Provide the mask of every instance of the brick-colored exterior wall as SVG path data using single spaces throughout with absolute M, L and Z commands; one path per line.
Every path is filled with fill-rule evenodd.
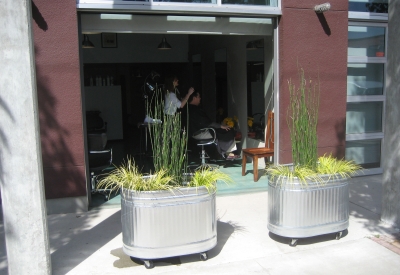
M 77 20 L 76 1 L 56 1 L 34 0 L 32 4 L 32 24 L 34 39 L 39 107 L 41 140 L 46 198 L 50 199 L 67 197 L 86 196 L 86 184 L 84 158 L 84 150 L 82 118 L 79 53 L 78 30 Z
M 286 120 L 287 108 L 289 101 L 288 79 L 292 79 L 295 83 L 298 79 L 297 61 L 304 68 L 306 75 L 316 80 L 319 73 L 321 90 L 318 132 L 318 148 L 319 155 L 330 152 L 339 157 L 344 157 L 345 147 L 345 130 L 347 83 L 347 51 L 348 29 L 348 2 L 337 0 L 330 1 L 331 9 L 321 15 L 314 12 L 315 1 L 305 0 L 307 1 L 285 0 L 282 4 L 282 16 L 279 23 L 279 82 L 280 86 L 279 109 L 280 120 L 279 125 L 280 144 L 279 153 L 280 163 L 292 163 L 289 131 Z

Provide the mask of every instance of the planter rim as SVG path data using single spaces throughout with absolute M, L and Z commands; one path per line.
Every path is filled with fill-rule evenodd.
M 341 176 L 340 173 L 336 173 L 334 174 L 316 174 L 320 177 L 323 178 L 327 178 L 331 177 L 329 178 L 342 179 L 346 179 L 350 177 Z M 287 176 L 279 176 L 279 178 L 290 178 Z M 271 177 L 268 173 L 267 175 L 269 179 Z M 292 178 L 298 180 L 298 177 L 294 177 Z
M 158 200 L 163 199 L 168 200 L 182 198 L 201 197 L 207 198 L 216 196 L 216 189 L 210 192 L 203 186 L 201 187 L 187 187 L 179 188 L 172 190 L 142 191 L 138 191 L 127 189 L 121 189 L 121 199 L 125 200 L 126 199 L 131 198 L 135 200 Z
M 307 190 L 322 188 L 327 188 L 340 185 L 344 185 L 348 184 L 348 177 L 341 176 L 340 174 L 323 174 L 319 175 L 322 181 L 320 182 L 316 181 L 312 179 L 306 179 L 305 183 L 297 178 L 299 177 L 294 177 L 289 180 L 289 177 L 285 176 L 276 177 L 272 180 L 270 175 L 267 175 L 268 180 L 268 184 L 270 187 L 286 189 L 299 190 Z
M 174 188 L 170 190 L 159 190 L 145 191 L 129 189 L 122 187 L 121 188 L 122 191 L 126 191 L 136 193 L 143 193 L 147 194 L 158 193 L 166 193 L 166 192 L 170 193 L 175 194 L 174 191 L 181 192 L 196 190 L 203 189 L 207 191 L 208 193 L 208 190 L 204 187 L 206 186 L 194 187 L 187 187 L 184 186 L 180 187 Z M 216 191 L 215 189 L 212 193 L 211 191 L 210 194 L 215 193 Z

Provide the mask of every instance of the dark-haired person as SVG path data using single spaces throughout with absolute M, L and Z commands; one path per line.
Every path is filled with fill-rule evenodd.
M 229 159 L 236 159 L 241 157 L 231 152 L 236 151 L 236 145 L 234 137 L 237 132 L 226 125 L 214 122 L 211 120 L 200 106 L 201 98 L 200 94 L 197 92 L 195 92 L 189 96 L 188 114 L 189 118 L 189 136 L 199 140 L 212 138 L 212 134 L 207 131 L 200 131 L 200 129 L 207 128 L 214 128 L 216 132 L 217 138 L 217 150 L 224 158 Z
M 178 108 L 183 108 L 186 104 L 190 95 L 194 92 L 194 88 L 193 87 L 189 88 L 188 92 L 185 97 L 181 100 L 179 98 L 179 92 L 177 88 L 175 88 L 179 85 L 179 81 L 176 76 L 172 76 L 166 78 L 164 86 L 165 88 L 165 95 L 164 112 L 169 115 L 174 115 L 176 112 Z

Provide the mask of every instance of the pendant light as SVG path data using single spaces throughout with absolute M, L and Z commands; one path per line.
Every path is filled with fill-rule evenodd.
M 161 50 L 168 50 L 172 48 L 168 42 L 167 42 L 165 37 L 164 36 L 161 42 L 158 46 L 158 49 Z
M 84 39 L 82 43 L 82 48 L 95 48 L 94 44 L 90 41 L 88 35 L 84 34 Z
M 257 47 L 255 41 L 252 41 L 248 43 L 246 47 L 247 50 L 253 50 L 257 49 Z

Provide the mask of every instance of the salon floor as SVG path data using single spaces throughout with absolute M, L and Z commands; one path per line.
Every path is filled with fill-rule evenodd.
M 217 196 L 223 196 L 227 195 L 266 191 L 268 184 L 266 177 L 262 172 L 262 169 L 259 170 L 259 180 L 256 182 L 253 181 L 253 166 L 251 162 L 247 164 L 245 177 L 241 175 L 241 159 L 231 160 L 225 160 L 218 156 L 215 146 L 211 145 L 205 149 L 211 158 L 206 161 L 211 164 L 217 164 L 222 172 L 226 173 L 233 179 L 233 183 L 228 185 L 224 183 L 217 182 Z M 143 173 L 148 173 L 154 169 L 151 153 L 151 145 L 148 140 L 146 149 L 146 141 L 144 133 L 134 128 L 130 130 L 128 137 L 125 140 L 109 141 L 107 146 L 113 148 L 113 164 L 118 166 L 129 156 L 133 157 L 136 164 Z M 113 194 L 107 201 L 102 194 L 92 194 L 91 209 L 115 207 L 120 207 L 120 198 L 119 194 Z M 200 153 L 193 151 L 188 153 L 188 163 L 190 167 L 195 167 L 201 164 Z M 200 148 L 194 148 L 196 150 Z M 113 168 L 111 166 L 109 170 Z

